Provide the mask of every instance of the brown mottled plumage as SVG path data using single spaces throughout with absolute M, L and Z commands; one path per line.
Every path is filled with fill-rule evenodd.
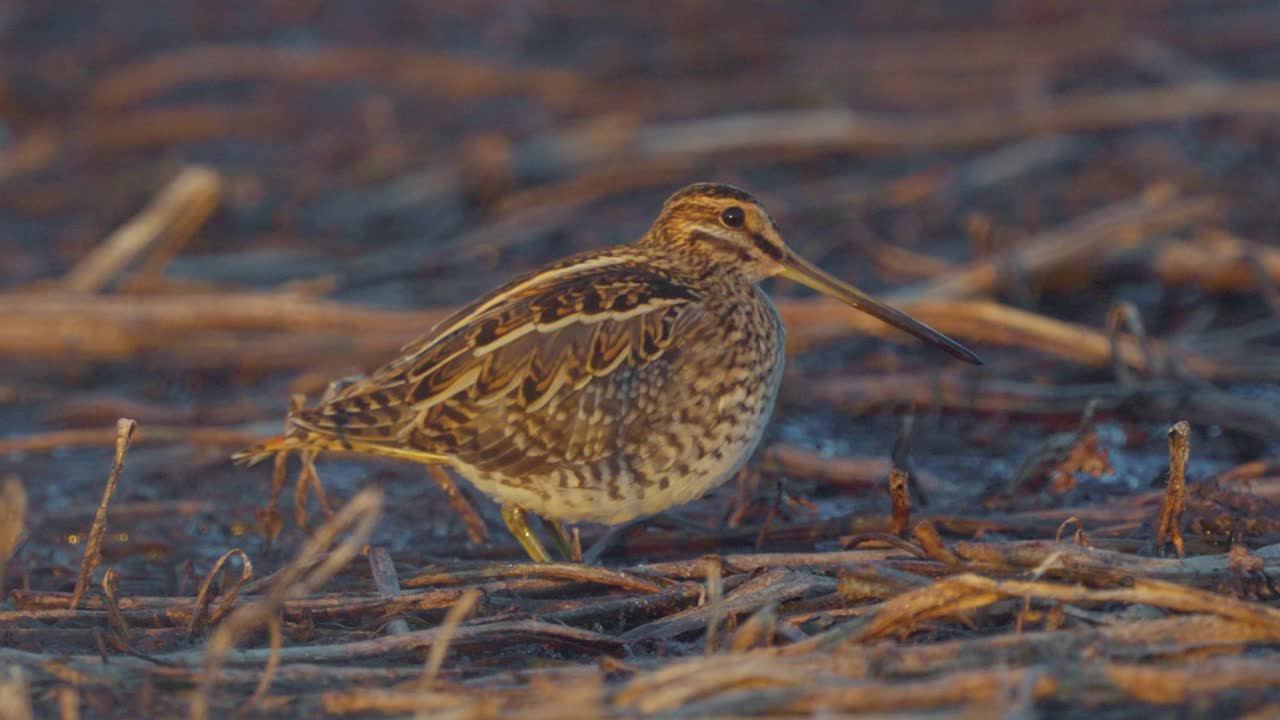
M 953 341 L 839 282 L 790 252 L 764 208 L 748 193 L 726 185 L 697 183 L 670 196 L 650 231 L 636 243 L 574 256 L 518 278 L 469 305 L 414 342 L 389 364 L 327 395 L 318 406 L 291 414 L 286 434 L 235 456 L 250 463 L 283 451 L 341 449 L 449 465 L 504 506 L 504 519 L 534 560 L 548 557 L 524 521 L 524 508 L 554 520 L 618 523 L 695 499 L 735 474 L 754 450 L 774 404 L 783 368 L 784 331 L 774 306 L 756 284 L 776 274 L 788 277 L 849 303 L 974 363 L 977 357 Z

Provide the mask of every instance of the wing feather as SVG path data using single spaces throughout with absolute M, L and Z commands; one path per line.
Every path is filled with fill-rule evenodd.
M 613 254 L 586 255 L 514 281 L 466 307 L 408 346 L 399 358 L 335 393 L 317 406 L 292 416 L 292 425 L 304 431 L 372 442 L 401 443 L 410 437 L 436 437 L 444 445 L 466 433 L 453 432 L 472 421 L 482 409 L 502 402 L 505 407 L 535 414 L 563 389 L 576 390 L 626 364 L 635 368 L 657 360 L 670 347 L 679 319 L 702 299 L 686 282 L 654 271 L 639 260 Z

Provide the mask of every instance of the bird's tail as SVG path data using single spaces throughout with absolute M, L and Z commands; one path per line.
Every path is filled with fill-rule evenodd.
M 297 437 L 283 435 L 279 435 L 239 451 L 231 456 L 232 462 L 241 467 L 250 467 L 275 456 L 301 447 Z
M 233 454 L 231 458 L 238 466 L 248 467 L 286 452 L 301 451 L 326 451 L 349 452 L 383 456 L 429 464 L 451 464 L 451 457 L 442 453 L 385 443 L 376 443 L 354 439 L 333 437 L 317 433 L 297 432 L 297 434 L 278 435 Z

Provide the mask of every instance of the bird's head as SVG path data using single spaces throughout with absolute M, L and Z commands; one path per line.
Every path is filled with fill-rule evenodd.
M 785 277 L 867 313 L 921 339 L 936 345 L 962 360 L 977 364 L 982 363 L 976 354 L 942 334 L 832 276 L 796 254 L 784 242 L 774 221 L 759 201 L 747 192 L 729 185 L 713 183 L 698 183 L 680 190 L 668 198 L 650 232 L 642 242 L 660 246 L 679 255 L 706 264 L 713 272 L 717 270 L 742 276 L 753 282 L 776 276 Z

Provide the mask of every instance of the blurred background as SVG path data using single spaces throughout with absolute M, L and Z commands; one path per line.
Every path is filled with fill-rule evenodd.
M 670 191 L 702 179 L 740 184 L 765 201 L 794 249 L 839 276 L 890 299 L 980 351 L 989 363 L 973 371 L 820 303 L 786 282 L 767 285 L 790 322 L 791 357 L 784 399 L 753 473 L 710 498 L 629 534 L 618 553 L 680 553 L 721 543 L 750 548 L 766 526 L 827 529 L 780 536 L 773 547 L 825 548 L 860 517 L 884 517 L 883 480 L 896 439 L 930 511 L 1068 506 L 1151 488 L 1168 464 L 1165 431 L 1179 418 L 1193 423 L 1192 475 L 1201 478 L 1274 453 L 1279 435 L 1280 122 L 1280 5 L 1243 1 L 733 2 L 308 2 L 303 0 L 64 3 L 9 1 L 0 8 L 0 468 L 30 495 L 29 538 L 9 570 L 10 584 L 68 590 L 109 464 L 117 417 L 136 418 L 141 426 L 116 497 L 105 551 L 133 593 L 183 593 L 232 544 L 269 564 L 302 536 L 290 517 L 274 546 L 260 534 L 270 470 L 231 468 L 228 453 L 279 428 L 292 393 L 316 398 L 331 379 L 374 368 L 452 307 L 535 265 L 575 252 L 637 238 Z M 334 504 L 368 484 L 383 484 L 393 501 L 375 536 L 401 559 L 519 556 L 506 535 L 471 533 L 419 467 L 335 457 L 319 469 Z M 493 528 L 494 508 L 463 487 Z

